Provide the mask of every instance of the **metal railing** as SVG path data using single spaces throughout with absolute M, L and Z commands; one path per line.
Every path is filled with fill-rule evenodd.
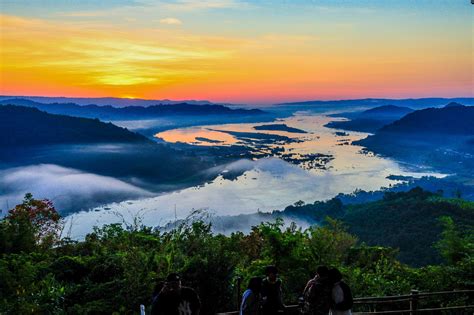
M 353 315 L 399 314 L 406 314 L 411 315 L 418 314 L 474 314 L 474 290 L 463 290 L 432 292 L 420 292 L 416 290 L 411 290 L 410 294 L 403 295 L 376 297 L 366 297 L 354 298 Z M 296 314 L 300 313 L 300 307 L 297 305 L 290 305 L 286 307 L 285 314 Z M 240 311 L 233 311 L 231 312 L 219 313 L 219 315 L 237 315 Z M 450 296 L 458 296 L 456 298 L 445 299 Z M 463 304 L 461 305 L 451 305 L 453 304 Z

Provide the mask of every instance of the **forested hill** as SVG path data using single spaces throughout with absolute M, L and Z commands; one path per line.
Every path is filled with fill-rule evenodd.
M 382 245 L 400 249 L 399 258 L 402 262 L 417 266 L 441 262 L 441 258 L 433 245 L 440 237 L 442 226 L 439 219 L 444 216 L 449 216 L 462 228 L 466 229 L 474 227 L 474 203 L 457 199 L 444 198 L 439 195 L 424 191 L 420 188 L 415 188 L 409 191 L 396 193 L 390 192 L 385 194 L 384 198 L 378 201 L 351 205 L 344 205 L 338 198 L 325 202 L 316 202 L 312 204 L 288 206 L 282 213 L 291 217 L 302 218 L 315 222 L 323 222 L 326 216 L 339 219 L 347 225 L 349 231 L 358 237 L 362 241 L 372 245 Z
M 429 133 L 438 134 L 461 135 L 474 135 L 474 107 L 470 106 L 464 106 L 460 105 L 454 106 L 448 104 L 448 106 L 441 108 L 430 108 L 416 111 L 407 115 L 400 119 L 384 127 L 379 131 L 382 133 L 412 133 L 425 134 Z
M 474 160 L 472 156 L 474 152 L 474 106 L 451 105 L 441 108 L 432 108 L 416 111 L 407 115 L 402 118 L 387 125 L 380 129 L 373 135 L 352 143 L 366 147 L 369 151 L 398 159 L 406 163 L 429 166 L 438 171 L 448 173 L 455 173 L 469 178 L 473 178 L 472 170 L 474 166 Z
M 0 104 L 7 104 L 23 106 L 34 107 L 46 112 L 54 114 L 59 114 L 90 118 L 98 118 L 102 120 L 125 119 L 138 119 L 153 118 L 176 115 L 195 116 L 218 115 L 218 116 L 255 115 L 264 114 L 263 111 L 256 109 L 234 109 L 221 105 L 212 105 L 206 104 L 200 105 L 184 103 L 163 105 L 159 104 L 145 107 L 143 106 L 131 106 L 118 108 L 112 106 L 84 105 L 78 105 L 74 103 L 55 103 L 49 104 L 41 103 L 25 99 L 9 99 L 0 101 Z
M 43 112 L 35 108 L 7 105 L 5 106 L 0 106 L 0 145 L 7 147 L 16 146 L 38 145 L 51 144 L 82 143 L 152 143 L 145 137 L 109 123 L 104 123 L 96 119 L 79 118 L 62 115 L 55 115 Z

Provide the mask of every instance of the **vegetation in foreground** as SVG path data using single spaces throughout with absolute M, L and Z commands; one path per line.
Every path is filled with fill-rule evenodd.
M 0 221 L 0 314 L 137 314 L 140 304 L 150 305 L 152 293 L 156 283 L 170 272 L 180 272 L 186 284 L 195 288 L 202 299 L 204 315 L 236 308 L 236 279 L 241 276 L 245 284 L 251 276 L 262 275 L 265 265 L 274 264 L 280 269 L 286 303 L 295 303 L 309 277 L 313 276 L 317 266 L 323 264 L 339 268 L 356 296 L 374 296 L 406 293 L 415 288 L 424 291 L 437 291 L 472 288 L 474 276 L 474 251 L 472 230 L 461 231 L 450 217 L 439 218 L 444 228 L 435 246 L 446 261 L 442 264 L 415 268 L 402 264 L 396 259 L 397 251 L 391 248 L 366 245 L 347 232 L 342 222 L 327 218 L 325 224 L 302 230 L 293 225 L 284 228 L 282 220 L 255 226 L 250 234 L 234 233 L 229 236 L 212 234 L 210 225 L 199 221 L 183 224 L 169 232 L 161 232 L 136 224 L 132 226 L 110 225 L 97 228 L 82 241 L 58 238 L 62 228 L 61 218 L 48 200 L 36 200 L 28 194 L 23 203 L 10 210 L 7 216 Z

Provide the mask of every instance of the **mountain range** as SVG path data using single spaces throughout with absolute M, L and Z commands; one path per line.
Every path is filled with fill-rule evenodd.
M 168 104 L 156 104 L 145 107 L 141 106 L 130 106 L 117 108 L 109 105 L 101 106 L 95 104 L 87 105 L 80 105 L 73 103 L 43 103 L 21 98 L 14 98 L 12 99 L 5 99 L 0 101 L 0 105 L 15 105 L 33 107 L 49 113 L 91 118 L 98 118 L 102 120 L 123 120 L 146 119 L 168 116 L 241 116 L 252 116 L 266 113 L 258 109 L 234 109 L 221 105 L 212 105 L 208 104 L 200 105 L 186 103 Z
M 105 123 L 96 119 L 92 119 L 50 114 L 42 111 L 36 108 L 6 105 L 0 107 L 0 136 L 0 145 L 8 147 L 13 146 L 56 144 L 74 143 L 78 144 L 89 143 L 150 143 L 152 141 L 141 135 L 109 123 Z
M 27 96 L 16 96 L 0 95 L 0 101 L 8 99 L 24 99 L 46 104 L 57 103 L 74 103 L 80 105 L 88 105 L 93 104 L 101 106 L 105 106 L 107 105 L 115 107 L 140 106 L 149 106 L 158 104 L 169 105 L 183 103 L 198 105 L 205 105 L 203 104 L 211 105 L 211 102 L 203 100 L 189 100 L 177 101 L 165 99 L 163 100 L 153 100 L 133 98 L 127 98 L 105 97 L 98 98 L 64 97 Z
M 448 103 L 452 102 L 456 102 L 468 105 L 474 105 L 474 98 L 465 97 L 463 98 L 440 98 L 398 99 L 372 98 L 344 100 L 315 100 L 296 102 L 282 103 L 277 105 L 306 106 L 336 106 L 367 107 L 376 107 L 391 104 L 397 106 L 403 106 L 413 108 L 422 108 L 443 106 Z

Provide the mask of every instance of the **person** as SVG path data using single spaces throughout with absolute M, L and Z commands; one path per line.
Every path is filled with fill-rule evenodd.
M 263 279 L 262 284 L 261 296 L 262 300 L 262 314 L 267 315 L 273 314 L 277 314 L 285 310 L 282 297 L 282 283 L 278 276 L 278 269 L 274 266 L 267 266 L 265 269 L 265 273 L 266 277 Z
M 170 273 L 167 277 L 162 289 L 154 299 L 151 312 L 152 315 L 199 315 L 201 305 L 200 300 L 196 292 L 191 288 L 182 286 L 180 276 L 176 273 Z
M 332 285 L 331 295 L 332 301 L 331 306 L 331 310 L 330 314 L 335 315 L 351 315 L 351 309 L 353 304 L 353 300 L 352 293 L 349 287 L 342 279 L 342 275 L 338 269 L 334 268 L 329 271 L 329 279 Z
M 304 301 L 303 306 L 303 313 L 310 315 L 328 315 L 330 310 L 331 302 L 331 289 L 332 287 L 329 278 L 328 268 L 325 266 L 319 266 L 316 271 L 316 275 L 313 279 L 309 280 L 303 292 Z
M 261 277 L 252 277 L 249 282 L 247 290 L 243 293 L 241 306 L 240 315 L 255 315 L 259 314 L 260 306 L 260 293 L 262 285 L 262 281 Z

